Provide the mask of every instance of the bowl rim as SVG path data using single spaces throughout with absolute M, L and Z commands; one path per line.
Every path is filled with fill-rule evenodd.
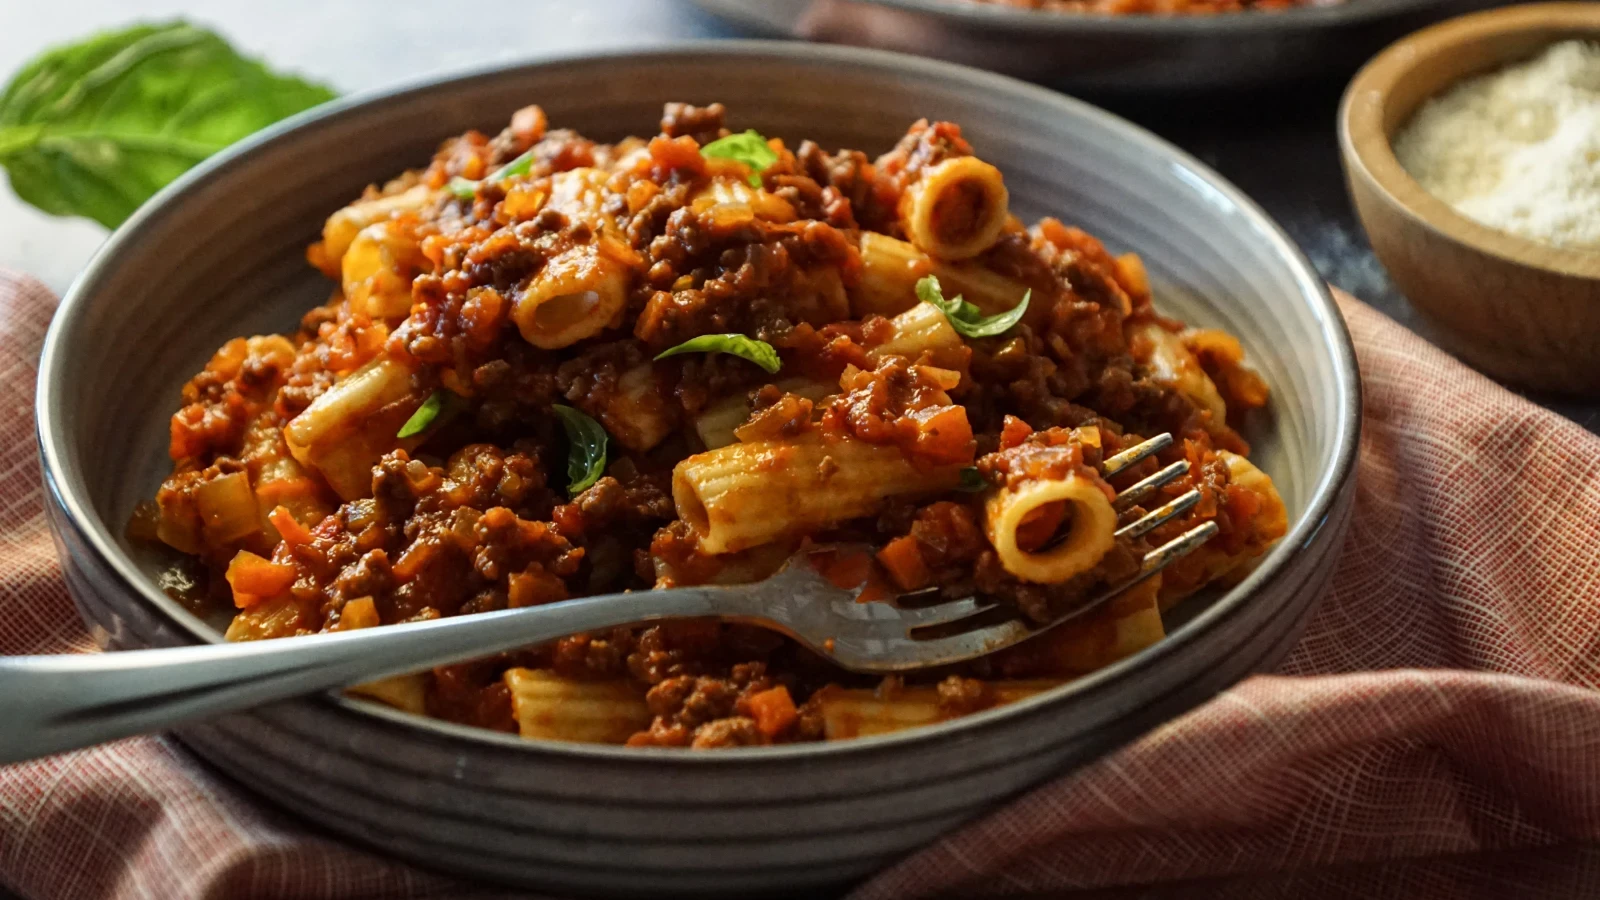
M 948 0 L 849 0 L 856 3 L 881 6 L 935 17 L 958 27 L 993 32 L 1026 32 L 1030 35 L 1063 36 L 1083 34 L 1141 36 L 1227 36 L 1242 33 L 1318 31 L 1332 26 L 1353 25 L 1447 4 L 1451 0 L 1342 0 L 1332 5 L 1269 11 L 1253 10 L 1211 15 L 1105 15 L 1035 10 L 1006 5 Z M 706 0 L 719 6 L 731 0 Z
M 1349 168 L 1363 176 L 1388 205 L 1401 212 L 1413 226 L 1489 257 L 1574 278 L 1600 280 L 1600 251 L 1548 244 L 1489 226 L 1465 215 L 1425 189 L 1400 163 L 1384 123 L 1386 104 L 1395 89 L 1423 64 L 1448 56 L 1460 48 L 1508 33 L 1558 31 L 1591 32 L 1593 39 L 1600 40 L 1600 3 L 1553 2 L 1510 6 L 1456 17 L 1413 33 L 1384 49 L 1356 74 L 1344 92 L 1337 115 L 1340 150 Z M 1432 97 L 1436 97 L 1472 75 L 1459 75 Z M 1517 61 L 1506 57 L 1499 65 Z
M 962 739 L 1001 719 L 1025 716 L 1042 708 L 1106 689 L 1180 651 L 1247 603 L 1261 586 L 1277 578 L 1322 531 L 1352 477 L 1359 440 L 1362 397 L 1354 348 L 1346 325 L 1323 279 L 1283 229 L 1243 192 L 1189 154 L 1140 127 L 1085 102 L 1016 79 L 969 67 L 884 50 L 766 40 L 698 40 L 547 54 L 427 77 L 345 96 L 275 124 L 203 161 L 157 193 L 108 238 L 67 290 L 46 333 L 37 376 L 36 427 L 46 490 L 70 525 L 128 596 L 138 598 L 197 643 L 221 643 L 222 635 L 158 589 L 117 545 L 110 525 L 95 514 L 87 498 L 68 488 L 63 460 L 70 446 L 54 383 L 71 367 L 61 347 L 70 323 L 126 249 L 136 246 L 142 228 L 180 206 L 186 197 L 280 139 L 359 109 L 404 103 L 409 97 L 520 73 L 532 77 L 542 71 L 567 66 L 648 61 L 767 58 L 802 64 L 850 66 L 874 76 L 923 76 L 993 93 L 1008 94 L 1048 115 L 1053 113 L 1091 122 L 1134 147 L 1177 164 L 1196 187 L 1234 210 L 1288 267 L 1319 324 L 1337 385 L 1332 465 L 1316 475 L 1304 514 L 1247 577 L 1173 634 L 1134 655 L 1030 698 L 930 726 L 866 738 L 696 753 L 676 748 L 641 748 L 528 739 L 402 712 L 377 703 L 330 693 L 308 698 L 438 739 L 462 739 L 508 752 L 654 766 L 724 767 L 785 765 L 796 759 L 852 757 Z

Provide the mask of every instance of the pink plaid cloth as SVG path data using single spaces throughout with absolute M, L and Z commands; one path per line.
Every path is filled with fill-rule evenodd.
M 1255 677 L 1106 759 L 1067 775 L 922 850 L 856 889 L 859 900 L 979 895 L 1353 897 L 1588 897 L 1600 879 L 1600 852 L 1567 847 L 1600 839 L 1600 602 L 1600 438 L 1495 386 L 1360 302 L 1340 296 L 1359 354 L 1367 403 L 1357 516 L 1331 593 L 1317 608 L 1304 638 L 1277 675 Z M 0 769 L 0 879 L 31 900 L 502 897 L 505 891 L 467 886 L 343 845 L 257 805 L 166 739 L 151 736 Z M 0 652 L 11 654 L 91 651 L 65 592 L 44 520 L 31 421 L 36 355 L 55 301 L 39 283 L 0 271 L 0 406 L 10 413 L 0 467 Z

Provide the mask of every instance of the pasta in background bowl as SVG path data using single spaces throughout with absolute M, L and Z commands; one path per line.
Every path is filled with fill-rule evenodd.
M 895 50 L 972 65 L 1076 91 L 1190 93 L 1241 88 L 1265 88 L 1351 73 L 1381 48 L 1416 29 L 1466 11 L 1496 5 L 1490 0 L 1050 0 L 694 0 L 699 6 L 753 33 Z
M 594 423 L 615 453 L 605 477 L 656 479 L 646 522 L 596 519 L 615 549 L 656 551 L 608 576 L 667 582 L 761 572 L 763 549 L 843 531 L 870 532 L 890 577 L 916 581 L 923 510 L 937 507 L 976 526 L 1026 518 L 995 499 L 1057 482 L 1094 487 L 1093 454 L 1151 426 L 1189 434 L 1224 503 L 1272 508 L 1221 408 L 1260 394 L 1221 331 L 1236 336 L 1273 398 L 1244 435 L 1259 469 L 1273 476 L 1285 521 L 1243 530 L 1184 590 L 1233 568 L 1287 533 L 1234 588 L 1178 605 L 1162 641 L 1155 591 L 1117 617 L 1150 623 L 1122 651 L 1138 652 L 1044 691 L 1020 668 L 989 682 L 981 706 L 998 705 L 930 727 L 846 741 L 800 742 L 807 697 L 799 670 L 776 665 L 736 717 L 790 744 L 703 752 L 525 739 L 460 724 L 512 696 L 545 709 L 588 708 L 607 734 L 560 734 L 640 744 L 695 742 L 638 714 L 642 687 L 617 679 L 573 679 L 547 657 L 493 671 L 467 713 L 438 722 L 374 702 L 317 697 L 181 729 L 190 747 L 264 796 L 341 833 L 424 864 L 525 885 L 698 894 L 840 885 L 986 808 L 998 799 L 1164 720 L 1277 659 L 1326 578 L 1348 511 L 1359 397 L 1347 338 L 1328 295 L 1282 233 L 1224 181 L 1142 132 L 1077 102 L 991 75 L 879 53 L 749 43 L 574 58 L 454 79 L 334 105 L 218 157 L 169 189 L 110 242 L 64 302 L 41 361 L 40 438 L 69 583 L 85 617 L 115 646 L 219 639 L 233 617 L 185 606 L 157 588 L 182 588 L 169 556 L 122 532 L 151 487 L 172 474 L 159 521 L 170 543 L 236 566 L 234 628 L 267 635 L 389 617 L 417 596 L 359 589 L 372 566 L 311 578 L 305 606 L 284 602 L 285 531 L 301 545 L 399 554 L 389 565 L 427 571 L 428 555 L 406 561 L 425 520 L 359 536 L 384 515 L 369 492 L 468 519 L 461 534 L 514 530 L 540 562 L 439 580 L 432 597 L 479 577 L 460 602 L 551 601 L 602 567 L 567 494 L 594 473 L 594 458 L 568 453 Z M 764 439 L 773 473 L 815 441 L 852 448 L 866 466 L 886 465 L 872 490 L 914 469 L 917 501 L 900 517 L 862 514 L 848 493 L 791 483 L 776 533 L 770 517 L 716 519 L 717 484 L 751 467 L 741 457 Z M 666 219 L 709 197 L 685 246 L 734 273 L 718 228 L 757 228 L 804 264 L 777 283 L 781 301 L 720 306 L 683 294 L 703 293 L 710 272 L 655 270 L 671 246 L 605 221 L 683 186 Z M 1027 395 L 1046 405 L 1066 388 L 1028 394 L 1028 359 L 1062 361 L 1083 355 L 1041 342 L 1111 338 L 1139 361 L 1084 369 L 1150 382 L 1165 413 L 1006 421 L 1004 407 Z M 901 155 L 927 171 L 829 221 L 823 180 L 843 196 L 843 175 L 801 178 L 811 137 L 840 171 L 859 163 L 838 147 L 888 154 L 906 122 L 961 122 L 960 138 L 947 125 L 914 129 Z M 699 150 L 742 131 L 629 143 L 673 100 L 724 101 L 729 125 L 772 137 L 760 172 Z M 585 164 L 485 180 L 559 125 L 604 141 Z M 835 721 L 918 723 L 942 716 L 937 696 L 862 691 Z M 512 134 L 448 147 L 437 170 L 375 193 L 328 219 L 367 185 L 424 160 L 450 135 L 513 121 Z M 779 371 L 758 353 L 653 357 L 709 333 L 769 341 Z M 428 336 L 464 336 L 505 278 L 494 334 L 501 343 L 429 345 Z M 1067 284 L 1103 292 L 1061 306 L 1050 254 L 1068 248 L 1079 270 Z M 504 213 L 535 247 L 494 247 L 474 220 Z M 785 687 L 797 717 L 770 733 L 755 695 Z M 487 365 L 520 386 L 485 422 Z M 338 277 L 341 304 L 302 318 L 328 298 L 329 282 L 305 266 L 304 246 L 322 232 L 311 261 Z M 604 350 L 610 366 L 578 368 L 587 384 L 561 387 L 560 363 Z M 1031 298 L 995 336 L 950 336 Z M 494 425 L 519 422 L 531 442 L 482 448 Z M 1061 309 L 1115 321 L 1063 332 L 1047 327 Z M 523 492 L 509 504 L 455 503 L 439 493 Z M 536 249 L 557 281 L 546 287 L 516 276 Z M 996 208 L 1030 221 L 1063 215 L 1102 245 L 1057 223 L 1027 233 Z M 166 423 L 186 372 L 193 429 Z M 1201 329 L 1182 334 L 1149 314 L 1145 278 L 1161 310 Z M 1009 601 L 1047 613 L 1052 597 L 1015 586 Z M 235 468 L 208 447 L 271 451 Z M 975 578 L 977 559 L 932 576 L 940 584 Z M 1034 477 L 1027 466 L 1048 456 L 1068 478 Z M 713 729 L 727 744 L 752 736 L 751 725 Z M 830 467 L 820 458 L 788 471 L 812 479 Z M 1036 260 L 1041 270 L 1001 266 L 995 254 Z M 960 494 L 972 465 L 989 493 Z M 1049 546 L 1026 538 L 1011 549 L 1048 557 Z M 918 297 L 919 281 L 935 275 L 944 294 Z M 990 377 L 1008 347 L 1013 377 Z M 1086 522 L 1094 492 L 1072 493 Z M 401 707 L 415 701 L 403 688 L 384 696 Z

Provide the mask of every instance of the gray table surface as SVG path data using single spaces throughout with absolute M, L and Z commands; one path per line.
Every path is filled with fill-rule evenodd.
M 41 48 L 80 37 L 97 28 L 180 16 L 215 27 L 246 51 L 349 92 L 461 68 L 560 50 L 657 43 L 680 39 L 736 36 L 734 31 L 679 0 L 478 0 L 465 15 L 462 5 L 439 0 L 278 0 L 268 3 L 227 0 L 56 0 L 46 3 L 0 0 L 0 77 L 6 77 Z M 1236 182 L 1281 222 L 1325 277 L 1427 336 L 1427 329 L 1373 256 L 1348 203 L 1340 171 L 1333 123 L 1341 80 L 1264 95 L 1181 99 L 1088 97 L 1174 141 Z M 0 189 L 0 266 L 31 272 L 62 292 L 106 234 L 93 222 L 45 216 Z M 1533 398 L 1599 432 L 1600 404 Z

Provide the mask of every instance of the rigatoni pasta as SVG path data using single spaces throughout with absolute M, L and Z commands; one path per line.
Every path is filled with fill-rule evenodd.
M 957 716 L 1027 698 L 1059 686 L 1057 681 L 982 682 L 970 679 L 952 678 L 936 686 L 892 687 L 888 690 L 852 689 L 824 690 L 818 703 L 826 739 L 837 740 L 885 734 L 933 724 Z
M 350 692 L 410 712 L 539 739 L 702 749 L 842 739 L 922 726 L 1020 700 L 1138 652 L 1164 638 L 1163 609 L 1204 587 L 1240 577 L 1287 529 L 1285 506 L 1237 430 L 1268 393 L 1231 335 L 1181 329 L 1156 313 L 1144 261 L 1052 218 L 1027 228 L 1012 215 L 1005 181 L 951 122 L 919 122 L 878 158 L 725 128 L 723 108 L 669 104 L 658 135 L 606 144 L 547 127 L 544 112 L 530 106 L 499 136 L 470 133 L 446 142 L 426 169 L 407 173 L 333 213 L 307 258 L 331 279 L 332 295 L 291 333 L 230 340 L 186 387 L 170 426 L 172 471 L 139 519 L 143 533 L 196 560 L 204 593 L 232 610 L 229 640 L 255 640 L 551 604 L 586 595 L 764 580 L 800 550 L 836 542 L 871 548 L 857 557 L 875 596 L 922 590 L 981 598 L 1030 623 L 1060 625 L 950 673 L 881 682 L 839 670 L 780 635 L 741 623 L 684 618 L 570 637 L 485 659 L 381 680 Z M 1142 502 L 1153 507 L 1191 490 L 1201 495 L 1190 511 L 1143 537 L 1119 536 L 1115 491 L 1181 458 L 1189 471 Z M 1200 550 L 1082 615 L 1083 603 L 1127 583 L 1150 548 L 1207 520 L 1218 534 Z M 1108 480 L 1103 460 L 1162 431 L 1175 436 L 1172 448 Z
M 573 247 L 549 260 L 533 278 L 514 303 L 511 316 L 522 336 L 529 344 L 544 349 L 560 349 L 592 336 L 620 321 L 626 303 L 634 254 L 614 238 L 601 237 L 592 242 Z
M 859 279 L 851 291 L 851 307 L 856 316 L 874 315 L 893 316 L 916 306 L 915 285 L 929 275 L 936 276 L 951 296 L 961 295 L 989 315 L 1009 309 L 1030 289 L 1029 285 L 1005 274 L 970 262 L 936 259 L 909 242 L 875 232 L 863 232 L 859 238 L 861 269 Z
M 283 433 L 289 450 L 302 465 L 317 471 L 338 496 L 348 501 L 369 495 L 372 468 L 385 453 L 402 444 L 394 435 L 422 401 L 413 388 L 411 369 L 405 362 L 388 358 L 376 359 L 337 382 L 285 425 Z
M 905 189 L 900 202 L 901 224 L 913 244 L 931 256 L 945 260 L 964 260 L 977 256 L 994 245 L 1009 217 L 1009 196 L 998 168 L 971 156 L 950 157 L 927 168 Z
M 734 393 L 701 411 L 694 419 L 694 427 L 701 443 L 708 450 L 714 450 L 734 443 L 737 439 L 736 431 L 748 421 L 753 410 L 750 397 Z M 773 387 L 784 393 L 815 401 L 838 392 L 838 385 L 827 381 L 799 378 L 778 380 Z
M 1047 478 L 1030 478 L 992 492 L 985 504 L 985 529 L 1001 565 L 1011 574 L 1025 581 L 1044 584 L 1063 582 L 1094 569 L 1113 545 L 1118 515 L 1111 506 L 1108 487 L 1090 473 L 1078 471 Z
M 622 681 L 586 682 L 563 678 L 553 672 L 518 668 L 506 671 L 504 678 L 520 734 L 527 738 L 561 740 L 590 743 L 622 743 L 634 732 L 648 725 L 651 716 L 638 686 Z
M 680 518 L 696 532 L 699 551 L 713 556 L 740 551 L 788 537 L 816 533 L 836 524 L 870 514 L 890 498 L 934 494 L 951 489 L 961 481 L 961 467 L 957 462 L 920 468 L 896 447 L 849 439 L 828 441 L 812 432 L 798 439 L 737 443 L 690 457 L 674 467 L 673 498 Z
M 868 350 L 868 358 L 878 360 L 896 356 L 917 360 L 928 354 L 933 357 L 936 364 L 959 354 L 965 347 L 963 340 L 940 310 L 929 304 L 919 303 L 889 320 L 894 329 L 892 337 Z

